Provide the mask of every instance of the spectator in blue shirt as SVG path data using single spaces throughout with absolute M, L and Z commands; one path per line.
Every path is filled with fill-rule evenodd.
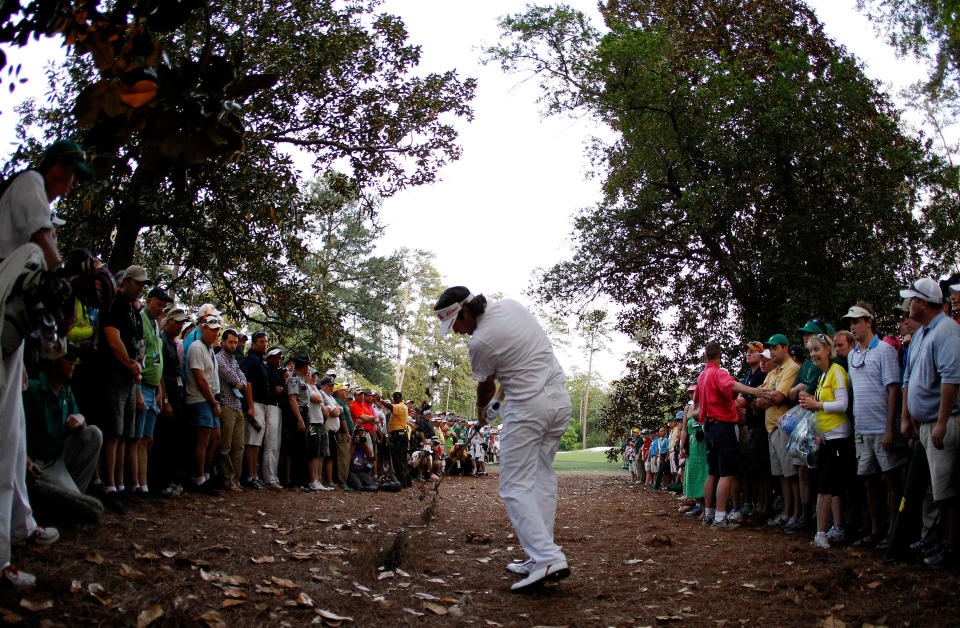
M 928 556 L 924 561 L 929 567 L 940 568 L 956 563 L 960 487 L 958 483 L 957 456 L 960 451 L 960 407 L 957 402 L 960 388 L 960 325 L 943 314 L 943 300 L 941 288 L 934 279 L 920 278 L 899 294 L 910 299 L 910 317 L 919 323 L 921 328 L 913 337 L 906 365 L 903 384 L 905 402 L 903 409 L 901 430 L 906 437 L 919 437 L 924 447 L 930 470 L 933 497 L 946 517 L 946 541 L 940 550 Z

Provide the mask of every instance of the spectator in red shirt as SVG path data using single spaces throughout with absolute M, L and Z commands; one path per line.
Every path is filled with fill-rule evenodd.
M 727 500 L 737 491 L 736 478 L 739 471 L 739 444 L 736 429 L 739 418 L 735 403 L 736 394 L 759 395 L 761 390 L 739 383 L 724 369 L 720 367 L 722 353 L 719 343 L 711 342 L 705 346 L 704 355 L 706 364 L 698 379 L 694 397 L 695 411 L 705 431 L 707 450 L 708 477 L 704 487 L 705 509 L 704 524 L 710 523 L 712 529 L 732 529 L 738 527 L 739 517 L 734 516 L 732 521 L 727 520 Z

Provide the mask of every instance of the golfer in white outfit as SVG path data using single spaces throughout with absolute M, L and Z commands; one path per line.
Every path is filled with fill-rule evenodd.
M 517 301 L 506 299 L 488 305 L 484 295 L 472 296 L 467 288 L 460 286 L 447 289 L 434 307 L 443 333 L 454 332 L 470 335 L 469 350 L 473 373 L 477 382 L 478 428 L 486 424 L 486 406 L 494 399 L 496 379 L 502 387 L 496 396 L 504 400 L 500 453 L 499 492 L 518 537 L 529 558 L 526 562 L 507 564 L 507 570 L 526 577 L 510 587 L 513 592 L 527 591 L 547 581 L 565 578 L 570 572 L 565 556 L 553 537 L 557 495 L 557 480 L 552 464 L 562 435 L 567 429 L 572 408 L 565 384 L 565 377 L 546 335 L 534 317 Z

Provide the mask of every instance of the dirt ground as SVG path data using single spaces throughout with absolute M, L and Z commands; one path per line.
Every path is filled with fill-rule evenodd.
M 505 562 L 523 556 L 496 491 L 496 474 L 483 478 L 446 478 L 435 503 L 423 484 L 399 494 L 281 491 L 226 493 L 220 498 L 186 495 L 169 500 L 148 501 L 121 517 L 108 513 L 99 527 L 64 529 L 61 540 L 50 548 L 15 548 L 14 561 L 41 579 L 36 589 L 24 595 L 0 587 L 0 620 L 25 625 L 172 625 L 297 626 L 313 622 L 349 626 L 637 626 L 667 624 L 682 626 L 792 625 L 819 626 L 937 626 L 958 623 L 957 573 L 939 573 L 911 564 L 884 565 L 879 554 L 847 547 L 820 552 L 809 545 L 810 538 L 791 537 L 749 525 L 735 531 L 713 532 L 678 514 L 674 495 L 630 487 L 623 475 L 561 475 L 556 537 L 571 562 L 572 577 L 531 595 L 510 594 Z

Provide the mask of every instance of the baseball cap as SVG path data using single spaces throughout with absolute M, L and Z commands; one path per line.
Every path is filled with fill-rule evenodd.
M 759 352 L 762 352 L 764 348 L 762 341 L 753 340 L 746 343 L 745 347 L 747 350 L 751 350 Z
M 904 313 L 904 314 L 909 313 L 909 306 L 910 302 L 909 298 L 904 298 L 904 301 L 900 304 L 894 307 L 894 310 Z
M 943 298 L 942 291 L 937 281 L 927 277 L 921 277 L 913 282 L 910 287 L 899 291 L 899 295 L 904 298 L 910 298 L 915 297 L 933 303 L 941 303 Z
M 319 382 L 319 386 L 323 386 L 330 385 L 334 384 L 335 380 L 333 378 L 329 377 L 325 377 Z
M 203 303 L 198 310 L 197 319 L 201 320 L 205 317 L 211 315 L 217 316 L 221 316 L 221 312 L 216 308 L 216 306 L 210 303 Z
M 139 283 L 143 283 L 150 286 L 153 283 L 142 266 L 136 265 L 131 265 L 126 268 L 121 278 L 121 281 L 128 279 L 130 279 Z
M 825 334 L 830 333 L 832 336 L 832 332 L 828 325 L 816 318 L 807 321 L 803 327 L 798 328 L 798 331 L 805 333 L 810 333 L 814 334 L 823 333 Z
M 221 319 L 219 317 L 212 315 L 203 318 L 200 322 L 201 325 L 210 329 L 221 329 L 223 326 Z
M 303 365 L 312 363 L 307 352 L 302 351 L 293 355 L 291 359 L 297 364 Z
M 79 144 L 73 140 L 67 139 L 62 139 L 53 143 L 45 149 L 41 162 L 41 171 L 47 164 L 52 165 L 56 162 L 64 162 L 69 163 L 75 167 L 80 178 L 84 179 L 92 178 L 94 174 L 86 162 L 87 156 Z
M 760 354 L 763 358 L 768 360 L 772 359 L 769 349 L 764 349 Z
M 164 302 L 173 304 L 174 300 L 162 287 L 156 286 L 148 293 L 147 298 L 155 298 L 159 299 Z
M 342 390 L 346 390 L 346 386 L 341 384 L 336 384 L 334 387 L 333 392 L 338 392 Z M 320 385 L 324 385 L 322 381 Z
M 842 318 L 843 319 L 868 318 L 872 319 L 873 315 L 863 307 L 856 305 L 850 307 L 848 311 Z
M 789 346 L 789 341 L 785 335 L 777 333 L 770 337 L 766 343 L 768 346 L 772 346 L 785 345 Z M 812 333 L 818 333 L 817 331 Z
M 179 322 L 184 322 L 188 319 L 185 312 L 182 308 L 172 308 L 165 313 L 164 318 L 164 322 L 169 320 L 173 320 Z
M 269 349 L 264 357 L 272 357 L 278 355 L 282 355 L 283 353 L 282 349 L 278 346 L 274 346 Z

